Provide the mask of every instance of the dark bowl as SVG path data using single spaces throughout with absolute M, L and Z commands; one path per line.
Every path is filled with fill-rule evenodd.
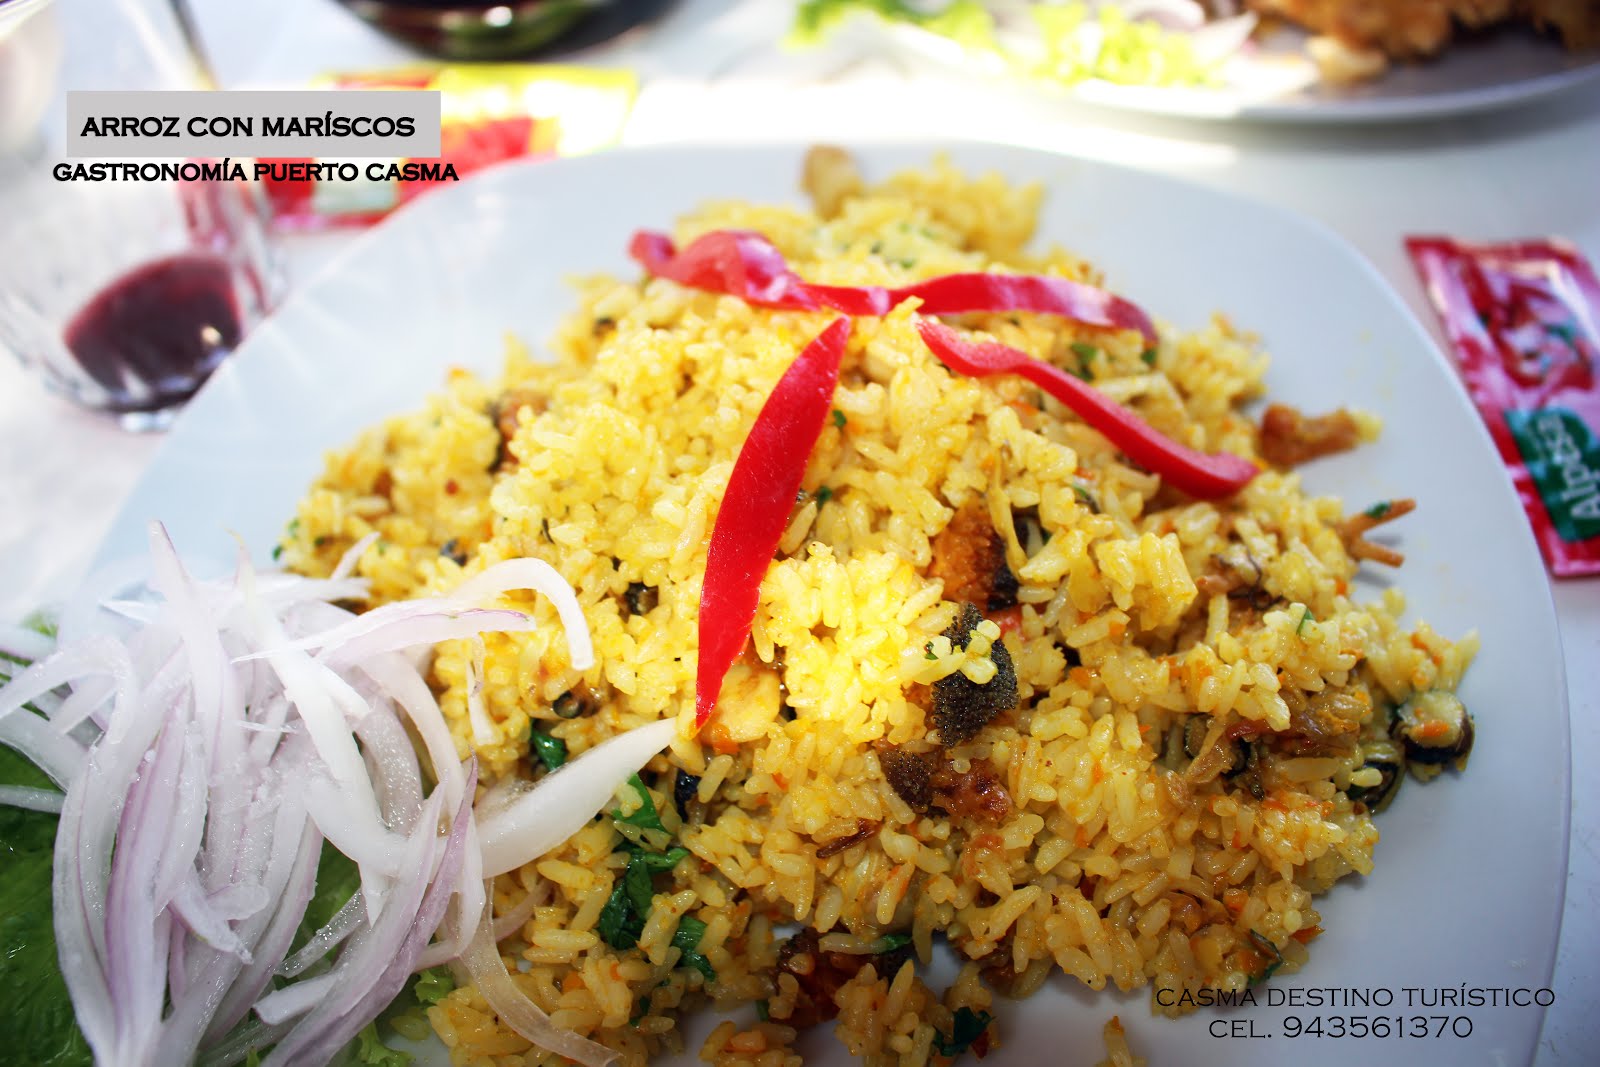
M 525 57 L 555 45 L 585 23 L 615 9 L 635 6 L 625 0 L 426 0 L 338 0 L 343 6 L 385 33 L 430 54 L 452 60 L 501 60 Z

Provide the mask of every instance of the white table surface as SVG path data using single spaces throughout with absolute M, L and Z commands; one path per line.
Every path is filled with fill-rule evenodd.
M 638 70 L 645 85 L 624 138 L 626 142 L 950 138 L 983 139 L 1056 149 L 1171 173 L 1242 192 L 1316 217 L 1356 245 L 1440 337 L 1400 244 L 1405 233 L 1439 233 L 1474 239 L 1564 235 L 1600 264 L 1600 84 L 1497 114 L 1392 126 L 1304 128 L 1131 117 L 995 86 L 976 87 L 874 56 L 783 56 L 770 50 L 789 5 L 768 0 L 685 0 L 649 34 L 632 36 L 576 58 Z M 128 436 L 107 419 L 75 410 L 9 361 L 0 362 L 0 617 L 14 618 L 73 587 L 120 503 L 161 443 L 158 436 Z M 1600 757 L 1600 579 L 1554 583 L 1568 678 L 1575 782 L 1566 906 L 1554 981 L 1557 1000 L 1548 1013 L 1535 1062 L 1553 1067 L 1600 1063 L 1600 802 L 1585 773 Z M 380 67 L 415 59 L 326 0 L 290 0 L 249 6 L 228 0 L 192 0 L 223 86 L 290 85 L 327 71 Z M 286 251 L 292 277 L 304 279 L 350 238 L 337 236 L 289 241 Z

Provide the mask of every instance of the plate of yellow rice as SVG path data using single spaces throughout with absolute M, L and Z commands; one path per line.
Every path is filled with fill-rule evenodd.
M 1446 361 L 1378 275 L 1334 234 L 1281 211 L 1164 177 L 1060 155 L 961 143 L 855 149 L 664 147 L 494 170 L 420 200 L 368 235 L 264 324 L 186 410 L 105 542 L 104 559 L 137 554 L 149 519 L 162 519 L 187 557 L 229 561 L 238 535 L 258 558 L 322 576 L 357 542 L 374 603 L 443 592 L 500 560 L 531 555 L 554 565 L 584 604 L 598 663 L 574 672 L 548 604 L 549 628 L 438 645 L 430 674 L 462 756 L 476 755 L 484 784 L 542 777 L 555 745 L 574 756 L 631 727 L 677 717 L 678 736 L 609 812 L 550 853 L 494 882 L 494 907 L 527 918 L 499 947 L 514 982 L 561 1026 L 613 1048 L 626 1063 L 1119 1063 L 1527 1062 L 1547 1003 L 1565 875 L 1569 790 L 1564 676 L 1546 579 L 1509 484 Z M 1132 461 L 1061 404 L 1021 378 L 954 375 L 919 342 L 911 304 L 855 321 L 831 405 L 714 720 L 693 731 L 697 628 L 708 543 L 737 455 L 772 388 L 828 314 L 766 308 L 648 276 L 626 258 L 632 232 L 669 231 L 681 245 L 713 230 L 759 231 L 807 282 L 895 287 L 959 271 L 1047 274 L 1110 290 L 1150 313 L 1160 340 L 1037 313 L 965 314 L 946 321 L 1058 365 L 1189 448 L 1251 458 L 1261 470 L 1236 496 L 1197 501 Z M 399 1025 L 433 1064 L 553 1064 L 464 984 Z M 954 731 L 939 696 L 956 674 L 1015 690 Z M 629 865 L 643 847 L 673 858 L 638 877 Z

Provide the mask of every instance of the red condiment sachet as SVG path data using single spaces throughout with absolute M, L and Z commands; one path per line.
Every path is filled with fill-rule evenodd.
M 1509 471 L 1552 574 L 1564 577 L 1600 574 L 1600 383 L 1596 363 L 1600 356 L 1600 283 L 1590 262 L 1566 242 L 1533 240 L 1474 246 L 1439 237 L 1410 237 L 1405 244 L 1450 340 L 1457 368 Z

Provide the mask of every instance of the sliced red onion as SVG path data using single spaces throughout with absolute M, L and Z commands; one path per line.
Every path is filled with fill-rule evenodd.
M 412 839 L 418 843 L 420 877 L 404 881 L 401 891 L 410 903 L 414 887 L 422 889 L 420 900 L 404 911 L 397 907 L 372 929 L 372 937 L 350 945 L 342 952 L 334 973 L 344 970 L 353 979 L 344 982 L 338 993 L 321 1002 L 273 1050 L 262 1067 L 276 1067 L 325 1062 L 398 995 L 417 966 L 422 951 L 442 919 L 461 869 L 468 829 L 472 822 L 470 797 L 476 782 L 475 761 L 467 773 L 466 795 L 454 813 L 451 828 L 441 850 L 434 848 L 440 796 L 436 790 Z M 375 980 L 368 980 L 380 961 L 386 962 Z M 390 947 L 396 931 L 400 934 L 398 946 Z M 402 925 L 406 914 L 412 916 L 408 926 Z M 436 871 L 431 856 L 439 853 Z
M 457 763 L 454 739 L 424 676 L 428 657 L 403 649 L 536 625 L 525 612 L 479 605 L 514 590 L 530 589 L 554 602 L 567 636 L 569 662 L 580 671 L 593 666 L 592 646 L 574 593 L 551 567 L 532 559 L 498 563 L 442 599 L 389 605 L 357 617 L 329 600 L 365 595 L 366 582 L 348 575 L 365 546 L 355 546 L 329 581 L 256 573 L 245 558 L 225 580 L 199 581 L 188 573 L 163 529 L 153 527 L 147 592 L 126 571 L 103 574 L 98 597 L 80 598 L 63 619 L 64 644 L 0 633 L 0 647 L 39 661 L 0 689 L 0 740 L 38 762 L 67 792 L 0 788 L 0 801 L 59 811 L 52 888 L 60 963 L 85 1036 L 98 1061 L 136 1067 L 187 1062 L 234 1062 L 249 1049 L 276 1043 L 268 1063 L 324 1063 L 398 993 L 413 970 L 460 957 L 482 930 L 493 937 L 484 880 L 553 848 L 606 806 L 620 783 L 671 740 L 675 724 L 665 720 L 611 739 L 492 813 L 473 811 L 476 772 Z M 323 836 L 357 862 L 363 888 L 303 950 L 285 959 L 313 891 Z M 613 1058 L 593 1043 L 557 1032 L 544 1020 L 541 1044 L 571 1048 L 589 1063 Z M 501 927 L 518 928 L 541 898 L 542 886 L 501 919 Z M 408 730 L 418 738 L 438 786 L 424 799 L 424 769 Z M 437 833 L 442 812 L 454 813 L 447 836 Z M 50 717 L 18 710 L 32 702 Z M 273 975 L 294 980 L 272 991 Z
M 283 961 L 276 971 L 279 976 L 293 978 L 324 958 L 329 951 L 343 942 L 365 920 L 365 912 L 359 895 L 352 895 L 327 923 L 316 932 L 298 952 Z
M 1258 18 L 1254 12 L 1213 20 L 1190 34 L 1191 45 L 1197 60 L 1202 66 L 1211 66 L 1219 64 L 1243 49 L 1256 29 Z
M 41 812 L 59 814 L 63 808 L 64 794 L 53 790 L 9 785 L 0 785 L 0 805 L 16 807 Z
M 466 607 L 443 601 L 414 601 L 387 604 L 328 632 L 311 635 L 285 645 L 286 649 L 325 649 L 321 658 L 333 664 L 349 664 L 386 652 L 421 646 L 430 646 L 448 640 L 474 637 L 489 628 L 498 632 L 516 632 L 536 629 L 538 624 L 523 613 L 509 610 Z
M 501 1021 L 538 1047 L 589 1067 L 603 1067 L 619 1058 L 617 1053 L 607 1047 L 555 1026 L 546 1013 L 517 987 L 510 977 L 498 949 L 491 919 L 486 913 L 463 959 L 462 963 L 479 992 Z
M 377 531 L 372 531 L 354 543 L 341 557 L 330 576 L 331 581 L 340 581 L 354 574 L 360 559 L 368 548 L 379 540 L 381 534 Z
M 676 720 L 663 720 L 625 732 L 596 746 L 491 811 L 480 811 L 478 820 L 485 877 L 493 877 L 529 863 L 569 839 L 600 812 L 624 782 L 671 742 L 676 730 Z
M 1119 0 L 1118 6 L 1129 20 L 1145 20 L 1154 22 L 1168 29 L 1183 32 L 1194 31 L 1205 23 L 1206 15 L 1204 8 L 1193 0 Z
M 58 785 L 64 788 L 85 758 L 85 747 L 70 737 L 63 736 L 37 715 L 25 712 L 0 718 L 0 742 L 12 748 L 30 760 Z
M 0 656 L 7 657 L 25 662 L 31 662 L 44 658 L 54 650 L 55 641 L 47 635 L 31 629 L 0 623 Z M 10 673 L 10 666 L 0 662 L 0 670 L 5 670 Z
M 518 558 L 495 564 L 462 583 L 450 596 L 457 602 L 480 603 L 493 596 L 515 589 L 530 589 L 547 598 L 556 607 L 568 640 L 570 664 L 575 670 L 584 671 L 593 666 L 594 658 L 592 643 L 586 621 L 572 588 L 549 564 L 533 558 Z
M 503 914 L 493 917 L 493 935 L 497 943 L 519 932 L 536 910 L 550 899 L 549 883 L 541 881 L 515 905 Z
M 268 994 L 257 1002 L 254 1010 L 261 1020 L 270 1025 L 287 1022 L 308 1012 L 336 991 L 340 984 L 349 981 L 351 976 L 336 970 L 297 982 Z

